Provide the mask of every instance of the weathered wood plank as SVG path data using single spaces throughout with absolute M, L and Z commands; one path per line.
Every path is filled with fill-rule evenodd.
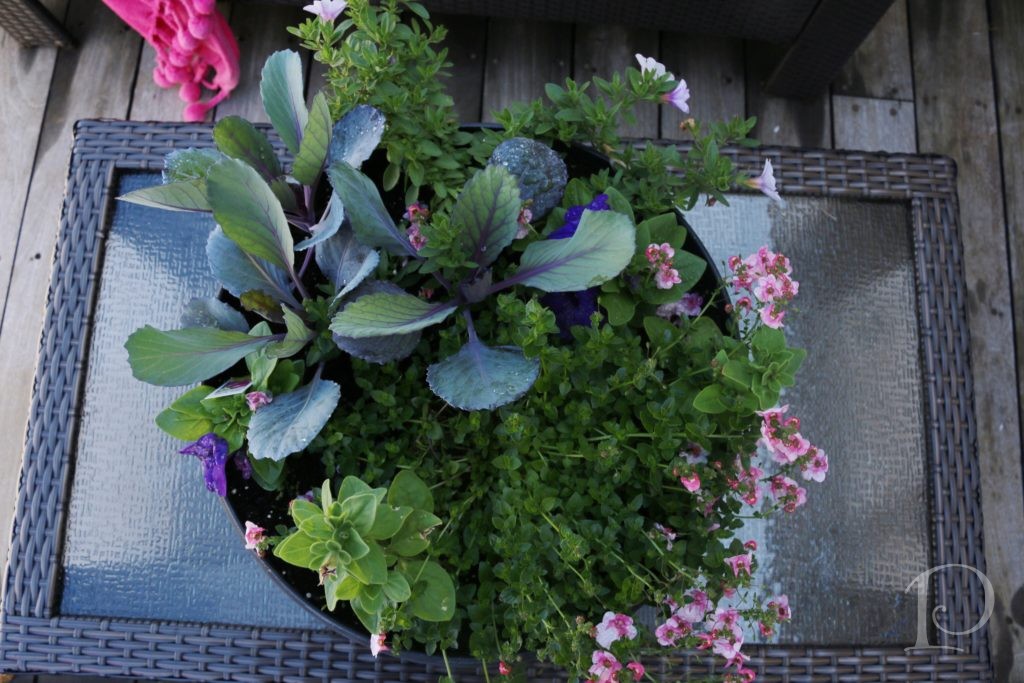
M 763 88 L 772 68 L 777 63 L 781 49 L 776 47 L 753 43 L 748 43 L 745 51 L 747 116 L 758 116 L 758 124 L 753 133 L 764 145 L 789 145 L 816 148 L 832 148 L 832 123 L 828 95 L 824 94 L 808 100 L 789 99 L 764 95 Z
M 156 51 L 150 46 L 144 43 L 142 50 L 128 118 L 137 121 L 181 121 L 182 111 L 186 103 L 178 97 L 178 88 L 160 88 L 153 80 L 152 74 L 156 63 Z
M 561 83 L 571 72 L 572 54 L 571 25 L 521 20 L 504 20 L 489 23 L 482 115 L 484 121 L 493 121 L 493 112 L 518 101 L 528 101 L 543 95 L 544 85 L 549 82 Z
M 910 53 L 909 30 L 905 0 L 896 0 L 848 62 L 832 85 L 833 94 L 886 99 L 913 100 L 913 76 Z
M 0 529 L 5 533 L 0 548 L 0 566 L 6 563 L 11 516 L 25 431 L 47 290 L 72 141 L 72 126 L 77 119 L 93 117 L 125 118 L 142 40 L 97 0 L 77 0 L 70 4 L 66 24 L 79 43 L 79 48 L 58 53 L 37 151 L 6 303 L 0 326 L 0 376 L 4 377 L 5 389 L 0 394 L 0 430 L 9 445 L 0 452 L 0 502 Z
M 986 4 L 985 0 L 962 0 L 950 3 L 912 0 L 909 5 L 912 40 L 918 135 L 920 151 L 948 154 L 958 162 L 960 214 L 968 292 L 968 307 L 978 435 L 987 573 L 996 591 L 995 612 L 990 623 L 992 650 L 996 667 L 995 680 L 1008 681 L 1015 654 L 1022 653 L 1020 612 L 1024 593 L 1024 547 L 1021 543 L 1024 514 L 1022 495 L 1020 415 L 1015 377 L 1013 319 L 1009 303 L 1011 294 L 992 71 Z M 1008 68 L 1019 69 L 1019 61 Z
M 686 81 L 691 93 L 689 104 L 692 116 L 701 121 L 721 121 L 745 115 L 745 73 L 742 41 L 733 39 L 710 36 L 685 35 L 674 33 L 661 33 L 661 60 L 669 70 Z M 686 139 L 690 135 L 680 130 L 679 125 L 687 116 L 673 106 L 664 106 L 661 110 L 661 137 L 665 139 Z
M 0 165 L 0 185 L 4 190 L 4 201 L 0 203 L 0 311 L 5 301 L 27 195 L 57 53 L 57 48 L 24 48 L 6 32 L 0 32 L 0 86 L 5 94 L 0 100 L 0 120 L 10 123 L 0 128 L 0 147 L 3 151 L 4 163 Z M 62 20 L 66 11 L 67 0 L 50 0 L 45 6 Z
M 992 46 L 994 59 L 1004 195 L 1006 212 L 1006 234 L 1009 240 L 1009 249 L 1018 374 L 1017 389 L 1021 421 L 1024 425 L 1024 375 L 1019 371 L 1024 359 L 1024 154 L 1024 52 L 1024 5 L 1018 0 L 991 0 L 989 4 Z M 1002 672 L 1007 670 L 1006 659 L 1012 656 L 1013 666 L 1008 680 L 1024 681 L 1024 593 L 1019 582 L 1010 586 L 1014 591 L 1000 630 L 993 633 L 1000 638 L 995 647 Z M 1012 546 L 1019 553 L 1009 559 L 1017 562 L 1015 569 L 1019 570 L 1021 544 L 1018 525 L 1018 539 Z
M 914 106 L 912 102 L 888 99 L 878 99 L 832 95 L 832 113 L 834 124 L 835 147 L 839 149 L 912 153 L 916 151 L 916 136 Z
M 238 40 L 240 51 L 240 78 L 239 85 L 229 98 L 217 107 L 214 118 L 218 119 L 235 114 L 253 122 L 267 122 L 259 91 L 261 72 L 266 59 L 275 51 L 286 49 L 299 50 L 305 65 L 309 57 L 308 51 L 300 49 L 297 38 L 286 31 L 286 27 L 296 25 L 309 15 L 296 5 L 255 5 L 245 2 L 237 2 L 232 5 L 230 24 Z
M 448 93 L 453 97 L 457 116 L 462 123 L 478 122 L 483 120 L 483 97 L 488 19 L 481 17 L 446 15 L 438 15 L 431 18 L 436 22 L 445 25 L 449 31 L 444 44 L 448 51 L 448 60 L 453 63 L 450 70 L 451 76 L 447 83 Z
M 595 76 L 608 79 L 615 73 L 623 73 L 626 67 L 639 67 L 634 55 L 640 53 L 646 56 L 658 57 L 659 36 L 657 31 L 646 29 L 613 25 L 593 24 L 579 24 L 576 28 L 573 78 L 579 82 L 592 80 Z M 620 131 L 623 137 L 630 137 L 656 139 L 659 133 L 659 106 L 643 102 L 638 108 L 636 114 L 636 123 L 624 125 Z

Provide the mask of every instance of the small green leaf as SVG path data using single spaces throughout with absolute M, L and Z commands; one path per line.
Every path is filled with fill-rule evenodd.
M 342 548 L 349 556 L 351 561 L 359 560 L 367 555 L 371 551 L 369 546 L 358 533 L 354 533 L 350 530 L 347 537 L 341 541 Z
M 616 326 L 628 324 L 635 314 L 636 304 L 636 299 L 628 294 L 614 293 L 602 293 L 599 298 L 600 305 L 608 312 L 608 320 L 611 325 Z
M 378 507 L 373 527 L 366 535 L 367 539 L 378 540 L 386 540 L 392 538 L 398 533 L 406 519 L 412 513 L 412 508 L 408 506 L 393 506 L 382 502 Z
M 274 555 L 280 559 L 290 564 L 318 571 L 325 558 L 325 552 L 314 552 L 313 545 L 316 540 L 302 532 L 295 532 L 274 547 Z
M 302 139 L 300 144 L 300 148 L 293 165 L 292 174 L 298 181 L 306 185 L 313 185 L 320 175 L 327 155 L 328 146 L 330 142 L 332 124 L 327 99 L 323 92 L 318 92 L 314 98 Z
M 403 557 L 412 557 L 418 555 L 429 547 L 429 535 L 432 529 L 441 524 L 441 520 L 433 514 L 420 510 L 414 510 L 408 517 L 397 534 L 392 538 L 389 550 Z
M 378 502 L 377 498 L 371 493 L 361 493 L 341 500 L 342 518 L 350 523 L 360 535 L 367 534 L 372 529 L 376 516 Z
M 226 235 L 244 251 L 258 258 L 263 259 L 290 272 L 293 268 L 294 244 L 281 204 L 265 181 L 255 170 L 239 161 L 228 159 L 211 167 L 207 182 L 207 193 L 215 218 Z
M 402 291 L 401 293 L 379 293 L 365 295 L 350 303 L 332 319 L 330 330 L 342 337 L 358 338 L 399 335 L 417 331 L 443 321 L 457 309 L 453 302 L 431 303 Z
M 449 574 L 435 561 L 408 562 L 402 570 L 412 587 L 412 596 L 407 603 L 414 616 L 429 622 L 442 622 L 450 620 L 454 616 L 456 604 L 455 586 Z
M 251 167 L 268 183 L 282 175 L 282 168 L 271 144 L 265 135 L 249 122 L 237 116 L 228 116 L 218 121 L 213 130 L 213 136 L 218 148 L 224 155 L 243 162 Z
M 188 328 L 180 330 L 161 331 L 147 325 L 133 333 L 125 344 L 133 374 L 138 380 L 161 386 L 180 386 L 199 382 L 229 369 L 248 354 L 259 349 L 272 341 L 273 337 L 254 337 L 244 333 L 210 328 Z
M 308 114 L 303 95 L 303 72 L 301 60 L 297 52 L 288 50 L 275 52 L 268 58 L 262 71 L 260 90 L 264 108 L 273 126 L 290 151 L 296 155 L 300 153 L 300 142 L 307 124 Z
M 204 188 L 191 181 L 180 181 L 139 189 L 117 198 L 122 201 L 166 210 L 207 212 L 211 210 Z
M 336 580 L 334 594 L 336 599 L 348 601 L 355 597 L 359 593 L 363 586 L 357 579 L 350 574 L 345 574 L 340 580 Z
M 702 412 L 710 414 L 716 414 L 725 412 L 728 408 L 722 399 L 723 394 L 720 385 L 709 385 L 699 392 L 694 398 L 693 404 L 695 409 Z
M 173 437 L 185 441 L 194 441 L 212 431 L 213 425 L 210 414 L 202 403 L 203 399 L 213 391 L 211 387 L 200 385 L 185 393 L 156 417 L 156 424 L 164 431 Z
M 387 581 L 388 573 L 384 554 L 379 545 L 373 542 L 369 542 L 369 552 L 361 558 L 350 563 L 348 569 L 353 576 L 365 585 L 382 585 Z
M 397 603 L 406 602 L 411 596 L 411 589 L 407 580 L 400 572 L 393 571 L 389 573 L 387 582 L 383 585 L 383 591 L 387 598 Z
M 278 490 L 284 478 L 285 462 L 266 459 L 260 460 L 247 456 L 253 470 L 253 478 L 260 487 L 268 491 L 274 491 Z
M 273 358 L 285 358 L 297 354 L 315 337 L 315 333 L 307 327 L 301 317 L 291 309 L 286 306 L 281 306 L 286 327 L 286 335 L 282 341 L 270 344 L 265 350 L 268 357 Z
M 303 498 L 296 498 L 289 504 L 289 511 L 296 526 L 301 526 L 307 520 L 315 518 L 323 520 L 324 515 L 320 507 L 309 501 Z
M 434 499 L 428 486 L 410 469 L 403 469 L 395 476 L 388 490 L 387 501 L 389 505 L 397 507 L 406 506 L 431 513 L 434 511 Z

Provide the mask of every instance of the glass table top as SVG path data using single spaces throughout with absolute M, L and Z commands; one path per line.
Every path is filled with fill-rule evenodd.
M 795 514 L 749 524 L 742 537 L 757 539 L 765 589 L 789 594 L 795 617 L 778 635 L 780 641 L 807 644 L 909 644 L 915 639 L 915 604 L 905 588 L 929 563 L 929 539 L 926 453 L 912 245 L 906 204 L 795 197 L 782 209 L 757 196 L 737 196 L 730 207 L 697 208 L 687 218 L 717 261 L 768 244 L 789 256 L 801 288 L 787 331 L 792 343 L 810 350 L 797 384 L 783 399 L 802 420 L 804 434 L 830 455 L 830 473 L 824 484 L 809 483 L 809 502 Z M 152 418 L 182 390 L 151 387 L 133 380 L 122 343 L 132 331 L 146 323 L 165 330 L 177 326 L 182 309 L 192 297 L 214 295 L 218 288 L 207 268 L 204 245 L 213 220 L 202 216 L 166 212 L 118 202 L 112 213 L 89 356 L 62 565 L 61 614 L 294 628 L 318 628 L 316 620 L 275 585 L 240 539 L 216 497 L 205 490 L 195 459 L 177 454 L 180 444 L 157 429 Z M 126 173 L 118 179 L 117 194 L 160 182 L 157 173 Z

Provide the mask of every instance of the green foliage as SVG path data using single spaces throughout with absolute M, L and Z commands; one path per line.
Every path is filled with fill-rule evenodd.
M 442 408 L 419 381 L 429 359 L 421 350 L 400 365 L 354 364 L 361 394 L 348 412 L 334 416 L 310 449 L 321 456 L 327 470 L 382 481 L 414 471 L 430 471 L 444 484 L 430 489 L 432 504 L 450 516 L 447 528 L 431 542 L 433 559 L 453 574 L 460 598 L 451 622 L 462 627 L 459 644 L 484 660 L 513 660 L 522 648 L 578 672 L 588 668 L 594 640 L 574 622 L 576 615 L 599 615 L 606 610 L 629 613 L 637 603 L 653 604 L 701 581 L 715 601 L 734 577 L 722 558 L 742 552 L 734 538 L 741 502 L 727 481 L 737 453 L 751 453 L 760 435 L 754 411 L 763 399 L 777 400 L 779 391 L 764 378 L 787 385 L 802 353 L 788 349 L 778 333 L 760 327 L 747 340 L 726 334 L 705 316 L 673 323 L 652 315 L 621 326 L 576 327 L 572 345 L 552 345 L 549 336 L 556 331 L 552 314 L 536 302 L 505 293 L 498 297 L 495 315 L 482 317 L 477 327 L 500 343 L 517 345 L 538 362 L 539 372 L 533 389 L 516 402 L 490 411 L 464 412 Z M 676 472 L 687 465 L 679 450 L 690 444 L 711 454 L 702 473 L 704 500 L 715 500 L 709 519 L 699 501 L 680 486 Z M 399 646 L 423 641 L 428 650 L 453 644 L 451 631 L 433 629 L 414 621 L 395 639 Z M 677 537 L 670 551 L 652 527 L 655 522 L 674 528 Z M 442 332 L 442 350 L 459 344 L 455 331 Z M 719 396 L 713 411 L 705 411 L 704 392 Z
M 442 521 L 433 514 L 434 502 L 429 488 L 412 471 L 404 470 L 395 477 L 389 489 L 373 488 L 355 476 L 344 477 L 335 500 L 331 492 L 331 480 L 325 481 L 319 492 L 319 505 L 301 498 L 292 501 L 290 511 L 295 527 L 275 545 L 274 554 L 288 563 L 319 572 L 329 610 L 334 609 L 339 601 L 349 602 L 354 612 L 370 633 L 389 631 L 406 612 L 426 622 L 448 622 L 455 614 L 456 596 L 454 582 L 441 565 L 422 556 L 430 547 L 430 535 Z

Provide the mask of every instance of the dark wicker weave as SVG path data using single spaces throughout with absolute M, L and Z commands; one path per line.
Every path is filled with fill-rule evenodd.
M 372 658 L 365 643 L 336 633 L 62 616 L 58 610 L 56 586 L 75 440 L 92 314 L 115 175 L 121 170 L 160 169 L 164 154 L 175 148 L 211 145 L 209 125 L 84 121 L 77 127 L 27 439 L 0 630 L 0 668 L 13 671 L 204 680 L 258 681 L 353 680 L 433 681 L 445 671 L 441 659 L 418 656 Z M 913 224 L 932 485 L 933 565 L 962 564 L 984 569 L 961 244 L 958 234 L 954 163 L 947 158 L 771 148 L 731 152 L 742 168 L 756 172 L 766 155 L 774 162 L 781 190 L 788 194 L 884 199 L 905 202 Z M 991 679 L 986 628 L 957 639 L 935 633 L 931 642 L 964 648 L 958 654 L 931 650 L 908 654 L 899 647 L 750 646 L 751 664 L 761 680 L 962 681 Z M 973 626 L 984 605 L 983 589 L 964 572 L 940 573 L 936 593 L 948 610 L 940 617 L 946 629 L 963 632 Z M 689 652 L 650 662 L 650 672 L 661 680 L 708 673 L 706 659 Z M 452 660 L 459 681 L 482 681 L 476 661 Z M 564 675 L 535 666 L 526 673 L 530 681 L 564 680 Z
M 38 0 L 0 0 L 0 27 L 24 46 L 51 45 L 62 47 L 71 47 L 74 43 L 66 30 Z

